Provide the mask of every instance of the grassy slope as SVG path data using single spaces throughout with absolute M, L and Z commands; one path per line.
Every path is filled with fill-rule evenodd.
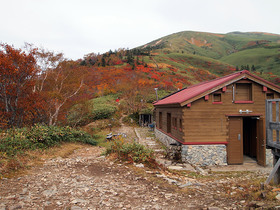
M 243 50 L 227 56 L 224 57 L 220 60 L 233 65 L 237 65 L 239 66 L 248 64 L 249 65 L 255 65 L 257 71 L 271 72 L 278 75 L 280 74 L 280 54 L 279 49 L 275 48 L 269 49 L 270 48 L 260 47 L 261 48 L 249 49 Z
M 223 74 L 220 69 L 223 65 L 225 69 L 230 65 L 234 66 L 248 65 L 250 66 L 255 65 L 257 71 L 267 72 L 271 72 L 276 75 L 280 76 L 280 35 L 263 33 L 248 33 L 234 32 L 226 34 L 216 34 L 200 32 L 185 31 L 169 35 L 148 43 L 146 46 L 152 47 L 154 53 L 158 53 L 158 55 L 154 56 L 154 60 L 159 63 L 165 63 L 183 71 L 191 68 L 208 71 L 212 74 L 219 76 Z M 193 78 L 193 72 L 186 72 L 186 76 L 191 79 Z M 214 63 L 209 67 L 204 64 L 208 62 Z M 256 40 L 261 43 L 256 44 Z M 170 69 L 166 68 L 164 70 L 168 71 Z M 143 48 L 144 46 L 139 47 Z
M 170 35 L 156 40 L 146 45 L 152 46 L 159 42 L 159 45 L 161 45 L 161 49 L 156 51 L 161 52 L 180 52 L 184 51 L 186 53 L 193 54 L 195 51 L 195 54 L 216 59 L 222 57 L 227 51 L 232 49 L 231 45 L 224 42 L 223 39 L 224 35 L 220 34 L 213 34 L 201 32 L 195 32 L 188 31 L 184 32 L 181 32 Z

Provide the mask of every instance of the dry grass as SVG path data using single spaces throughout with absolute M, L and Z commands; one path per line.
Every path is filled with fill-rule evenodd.
M 76 143 L 64 143 L 64 144 L 50 148 L 46 150 L 41 150 L 29 151 L 22 155 L 19 155 L 15 157 L 11 158 L 2 158 L 0 161 L 0 179 L 4 177 L 7 178 L 16 177 L 21 176 L 27 173 L 27 169 L 34 166 L 44 163 L 44 160 L 52 158 L 60 157 L 65 158 L 70 156 L 75 150 L 80 149 L 86 147 L 88 147 L 88 145 Z
M 50 149 L 44 151 L 40 156 L 40 154 L 36 154 L 40 157 L 41 155 L 41 159 L 45 159 L 59 157 L 65 158 L 69 156 L 77 149 L 79 149 L 84 148 L 90 146 L 88 145 L 76 143 L 65 143 L 57 147 L 54 147 Z

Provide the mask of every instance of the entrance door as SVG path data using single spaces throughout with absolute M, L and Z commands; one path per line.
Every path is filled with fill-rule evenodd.
M 227 147 L 227 160 L 228 164 L 243 164 L 243 121 L 242 117 L 230 117 L 229 120 L 229 139 Z
M 263 119 L 258 116 L 253 117 L 229 117 L 229 139 L 227 147 L 227 158 L 228 164 L 243 164 L 243 155 L 246 155 L 252 158 L 256 158 L 258 164 L 264 166 L 266 163 L 264 131 L 263 123 Z
M 263 119 L 259 119 L 257 122 L 257 161 L 259 165 L 265 166 L 266 164 L 266 156 L 265 151 L 266 153 L 265 147 L 264 130 L 263 123 Z

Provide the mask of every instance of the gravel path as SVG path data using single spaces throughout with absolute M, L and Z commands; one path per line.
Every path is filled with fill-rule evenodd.
M 192 200 L 181 193 L 174 192 L 173 186 L 155 184 L 146 177 L 138 174 L 128 166 L 108 160 L 101 156 L 102 149 L 97 147 L 91 147 L 76 151 L 71 157 L 63 159 L 59 158 L 47 160 L 43 166 L 34 168 L 26 175 L 22 177 L 9 179 L 2 179 L 0 189 L 0 209 L 173 209 L 177 208 L 184 209 L 190 208 L 197 204 L 192 204 Z
M 119 162 L 112 158 L 106 158 L 101 155 L 104 150 L 103 148 L 90 146 L 75 151 L 72 155 L 67 158 L 61 158 L 49 159 L 42 165 L 31 168 L 26 175 L 17 178 L 5 179 L 0 180 L 0 210 L 13 209 L 71 209 L 75 210 L 84 209 L 192 209 L 243 209 L 249 203 L 241 198 L 237 199 L 235 194 L 243 192 L 241 188 L 235 187 L 234 183 L 239 183 L 241 179 L 233 177 L 230 179 L 225 177 L 213 178 L 201 179 L 198 181 L 195 177 L 191 178 L 183 175 L 166 171 L 145 168 L 141 164 L 137 165 L 133 165 Z M 251 179 L 250 173 L 247 177 L 242 177 L 242 180 Z
M 74 154 L 67 158 L 58 158 L 47 160 L 44 165 L 32 168 L 27 175 L 18 178 L 4 179 L 0 180 L 0 209 L 104 209 L 182 209 L 205 208 L 211 206 L 217 206 L 227 208 L 236 205 L 235 201 L 223 198 L 219 199 L 214 199 L 212 194 L 207 195 L 202 199 L 196 199 L 201 196 L 198 189 L 198 193 L 192 192 L 189 194 L 180 191 L 178 187 L 173 184 L 174 179 L 169 178 L 159 172 L 124 164 L 107 159 L 100 155 L 103 149 L 98 147 L 90 147 L 77 150 Z

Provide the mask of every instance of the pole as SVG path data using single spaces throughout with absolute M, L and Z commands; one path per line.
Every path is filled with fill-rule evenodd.
M 156 99 L 158 102 L 158 96 L 157 92 L 158 88 L 154 88 L 154 89 L 156 93 Z

